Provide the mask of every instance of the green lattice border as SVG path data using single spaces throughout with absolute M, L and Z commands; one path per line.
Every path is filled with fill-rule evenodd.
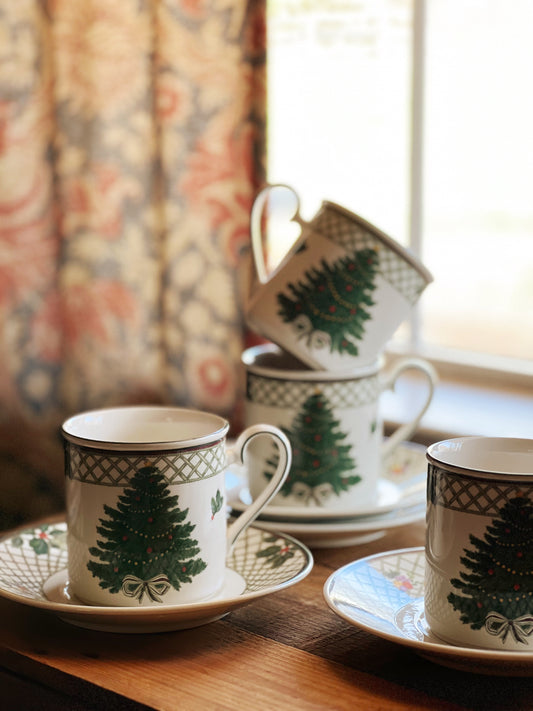
M 450 472 L 430 463 L 428 467 L 428 486 L 429 498 L 432 504 L 456 511 L 478 515 L 492 517 L 499 514 L 503 506 L 511 499 L 518 496 L 527 498 L 531 496 L 531 485 L 525 486 L 516 481 L 502 482 L 457 474 Z
M 156 467 L 169 485 L 190 482 L 213 477 L 220 473 L 225 468 L 225 445 L 221 443 L 200 449 L 186 451 L 180 450 L 154 453 L 144 452 L 105 452 L 68 442 L 65 446 L 66 458 L 66 473 L 68 478 L 87 483 L 109 486 L 126 486 L 140 468 L 146 465 Z

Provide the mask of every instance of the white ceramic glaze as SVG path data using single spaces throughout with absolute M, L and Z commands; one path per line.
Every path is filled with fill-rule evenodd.
M 217 415 L 179 408 L 157 407 L 108 408 L 80 414 L 64 422 L 66 485 L 70 586 L 76 596 L 88 604 L 124 606 L 159 606 L 163 604 L 183 604 L 209 599 L 218 594 L 223 584 L 226 556 L 238 537 L 276 493 L 286 477 L 291 461 L 290 445 L 282 432 L 267 424 L 245 429 L 231 449 L 226 447 L 227 422 Z M 226 527 L 225 467 L 231 462 L 241 462 L 249 444 L 257 435 L 272 441 L 279 456 L 279 464 L 273 477 L 254 502 L 232 526 Z
M 424 614 L 425 584 L 425 560 L 424 549 L 420 547 L 393 551 L 388 551 L 356 560 L 340 568 L 329 577 L 324 586 L 324 597 L 330 608 L 348 623 L 380 637 L 403 646 L 434 662 L 469 673 L 508 676 L 533 676 L 533 652 L 519 653 L 506 650 L 481 649 L 470 646 L 449 644 L 435 635 L 430 627 Z
M 261 520 L 259 525 L 266 530 L 274 531 L 280 528 L 286 533 L 295 536 L 301 541 L 313 549 L 336 548 L 365 544 L 369 542 L 383 537 L 387 531 L 411 524 L 424 521 L 425 515 L 425 504 L 404 507 L 400 507 L 393 511 L 379 515 L 332 521 L 321 522 L 305 521 L 271 521 Z
M 289 186 L 270 185 L 258 194 L 251 211 L 251 235 L 255 274 L 246 308 L 246 318 L 252 329 L 291 352 L 310 367 L 322 370 L 340 370 L 372 364 L 399 325 L 408 317 L 423 291 L 432 280 L 431 274 L 408 250 L 371 224 L 340 206 L 328 201 L 324 202 L 316 216 L 309 222 L 303 221 L 298 210 L 292 219 L 302 227 L 301 235 L 275 270 L 270 274 L 265 266 L 262 222 L 270 194 L 278 188 L 292 190 Z
M 277 506 L 271 503 L 263 509 L 258 517 L 259 521 L 278 521 L 280 525 L 290 522 L 320 523 L 339 522 L 344 519 L 359 521 L 364 518 L 378 516 L 410 507 L 425 504 L 427 475 L 426 447 L 412 442 L 403 442 L 386 460 L 378 480 L 376 500 L 366 508 L 362 509 L 355 514 L 349 509 L 330 509 L 318 506 L 302 507 Z M 233 511 L 242 512 L 249 506 L 252 500 L 248 485 L 248 473 L 245 467 L 240 468 L 232 467 L 230 473 L 235 486 L 228 494 L 228 501 Z
M 312 555 L 306 547 L 291 537 L 278 532 L 266 532 L 252 525 L 245 530 L 226 559 L 223 584 L 218 594 L 206 601 L 174 605 L 123 607 L 89 605 L 78 599 L 73 592 L 67 574 L 68 559 L 66 522 L 60 521 L 47 524 L 37 524 L 12 532 L 0 540 L 0 596 L 21 604 L 47 611 L 74 625 L 100 631 L 119 633 L 151 633 L 185 629 L 209 623 L 258 598 L 278 591 L 296 583 L 308 575 L 313 565 Z
M 290 474 L 271 504 L 279 507 L 339 510 L 355 514 L 374 504 L 377 499 L 377 484 L 386 458 L 403 442 L 411 436 L 431 401 L 437 376 L 429 364 L 419 359 L 405 359 L 386 371 L 382 369 L 380 359 L 369 366 L 339 374 L 308 369 L 292 356 L 271 343 L 249 349 L 242 356 L 246 374 L 245 425 L 267 422 L 283 430 L 288 437 L 293 450 L 293 463 Z M 428 384 L 426 397 L 409 422 L 403 424 L 388 439 L 384 440 L 379 404 L 381 394 L 386 390 L 392 390 L 399 377 L 406 371 L 412 369 L 422 372 Z M 272 470 L 273 452 L 270 443 L 258 439 L 250 448 L 249 488 L 253 499 L 260 493 Z
M 434 444 L 428 450 L 428 492 L 426 552 L 425 614 L 432 631 L 449 643 L 520 652 L 533 652 L 533 465 L 533 440 L 502 438 L 468 437 L 448 440 Z

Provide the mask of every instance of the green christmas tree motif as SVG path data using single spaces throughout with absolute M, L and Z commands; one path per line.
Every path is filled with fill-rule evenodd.
M 190 537 L 195 525 L 185 521 L 189 510 L 179 510 L 178 496 L 170 494 L 165 478 L 154 466 L 146 465 L 139 469 L 131 479 L 130 484 L 119 497 L 116 509 L 104 504 L 105 517 L 101 518 L 96 530 L 102 538 L 97 541 L 97 546 L 90 548 L 91 555 L 102 562 L 90 560 L 87 565 L 93 576 L 98 578 L 100 587 L 114 593 L 120 592 L 141 602 L 145 594 L 153 601 L 162 602 L 161 597 L 172 587 L 177 590 L 206 568 L 206 562 L 196 557 L 199 552 L 197 541 Z
M 306 338 L 309 347 L 322 348 L 329 346 L 331 352 L 346 353 L 356 356 L 359 352 L 355 342 L 361 340 L 365 331 L 365 322 L 371 317 L 367 308 L 374 304 L 371 294 L 376 287 L 375 280 L 379 264 L 379 256 L 376 249 L 367 248 L 341 258 L 331 265 L 321 259 L 321 269 L 314 267 L 306 271 L 303 280 L 288 285 L 291 296 L 284 293 L 278 293 L 279 314 L 286 323 L 291 323 L 301 338 Z
M 290 472 L 281 490 L 282 495 L 287 496 L 291 494 L 298 496 L 306 503 L 314 503 L 320 505 L 333 494 L 338 495 L 347 490 L 360 481 L 361 477 L 353 473 L 357 465 L 350 455 L 351 446 L 341 442 L 348 436 L 339 429 L 339 421 L 335 419 L 332 408 L 326 397 L 319 391 L 307 399 L 293 421 L 291 428 L 281 427 L 291 443 L 293 457 Z M 274 455 L 266 461 L 270 469 L 265 472 L 266 478 L 271 478 L 278 462 L 278 456 Z
M 460 578 L 451 579 L 451 584 L 465 595 L 450 593 L 448 599 L 454 609 L 461 613 L 460 620 L 474 629 L 484 628 L 491 634 L 501 637 L 503 643 L 509 634 L 518 642 L 526 644 L 533 631 L 533 505 L 525 498 L 519 496 L 509 500 L 501 510 L 499 515 L 487 528 L 483 539 L 470 535 L 471 550 L 465 549 L 461 562 L 465 569 L 461 571 Z

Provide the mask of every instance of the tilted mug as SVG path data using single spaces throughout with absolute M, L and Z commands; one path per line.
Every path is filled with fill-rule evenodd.
M 255 269 L 245 310 L 247 324 L 259 334 L 282 347 L 310 367 L 321 370 L 345 370 L 373 363 L 397 328 L 411 313 L 422 292 L 432 280 L 431 274 L 419 260 L 401 245 L 369 222 L 335 203 L 324 201 L 318 213 L 308 223 L 300 216 L 298 196 L 289 186 L 269 185 L 258 194 L 252 206 L 250 222 L 253 265 Z M 280 188 L 294 192 L 297 208 L 292 220 L 301 226 L 301 234 L 277 267 L 269 274 L 264 257 L 263 220 L 271 193 Z

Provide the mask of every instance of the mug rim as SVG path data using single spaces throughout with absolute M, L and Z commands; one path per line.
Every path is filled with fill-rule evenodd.
M 448 471 L 460 473 L 475 477 L 495 478 L 499 477 L 514 478 L 522 480 L 533 480 L 533 439 L 506 437 L 474 436 L 451 438 L 437 442 L 429 446 L 426 451 L 426 457 L 430 463 Z M 500 452 L 500 456 L 506 454 L 515 455 L 514 466 L 487 466 L 480 462 L 481 456 L 486 457 L 492 452 Z M 531 465 L 528 470 L 515 456 L 520 454 L 522 458 L 531 458 Z M 464 456 L 469 458 L 469 463 L 458 463 L 458 457 L 465 448 Z M 479 463 L 475 464 L 476 456 Z
M 272 343 L 268 343 L 249 347 L 241 355 L 241 361 L 249 373 L 269 378 L 282 380 L 315 382 L 324 381 L 328 382 L 353 380 L 374 375 L 380 372 L 384 361 L 383 355 L 367 365 L 353 367 L 348 370 L 338 371 L 313 369 L 308 367 L 289 352 Z M 287 368 L 278 368 L 271 366 L 258 364 L 256 360 L 259 356 L 268 354 L 277 355 L 294 360 L 295 369 Z
M 216 414 L 199 410 L 165 405 L 132 405 L 130 406 L 109 407 L 79 412 L 66 419 L 61 426 L 61 433 L 65 440 L 74 444 L 95 449 L 117 451 L 160 451 L 200 448 L 217 443 L 225 439 L 230 426 L 226 419 Z M 196 436 L 169 439 L 165 438 L 140 438 L 94 436 L 82 433 L 81 426 L 88 425 L 90 420 L 101 429 L 105 426 L 101 419 L 127 414 L 141 417 L 151 412 L 152 420 L 142 420 L 153 424 L 161 423 L 178 425 L 195 418 L 197 426 L 203 423 L 203 430 Z M 167 418 L 162 421 L 162 416 Z

